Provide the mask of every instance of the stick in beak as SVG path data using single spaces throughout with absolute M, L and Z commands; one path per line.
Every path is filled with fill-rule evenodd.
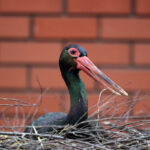
M 83 57 L 79 57 L 74 60 L 77 62 L 77 68 L 82 70 L 91 77 L 99 83 L 103 85 L 112 92 L 118 95 L 124 94 L 122 95 L 128 96 L 128 93 L 113 81 L 108 77 L 99 69 L 94 65 L 94 64 L 88 57 L 84 56 Z

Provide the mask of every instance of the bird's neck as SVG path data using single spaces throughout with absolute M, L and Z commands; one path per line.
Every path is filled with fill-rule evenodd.
M 80 80 L 79 72 L 63 72 L 62 75 L 68 88 L 70 96 L 71 103 L 70 104 L 70 110 L 67 116 L 67 118 L 66 122 L 70 124 L 74 124 L 78 122 L 80 122 L 87 119 L 88 115 L 87 116 L 88 109 L 88 105 L 87 96 L 86 92 L 85 87 L 81 79 Z

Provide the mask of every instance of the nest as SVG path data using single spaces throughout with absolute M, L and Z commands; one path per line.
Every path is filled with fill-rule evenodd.
M 123 98 L 116 100 L 120 102 L 115 105 L 115 109 L 111 103 L 114 98 L 119 98 L 114 95 L 110 95 L 102 99 L 103 90 L 100 94 L 97 104 L 93 106 L 88 110 L 90 111 L 95 107 L 98 109 L 89 116 L 89 120 L 83 121 L 85 122 L 78 123 L 72 126 L 71 125 L 61 126 L 52 126 L 56 132 L 49 133 L 45 134 L 39 134 L 37 128 L 38 127 L 31 126 L 35 133 L 28 133 L 18 132 L 20 128 L 22 130 L 26 127 L 22 125 L 20 126 L 9 127 L 9 131 L 7 126 L 1 126 L 0 137 L 0 149 L 4 150 L 9 149 L 20 149 L 27 150 L 25 149 L 36 150 L 34 149 L 43 150 L 53 149 L 66 150 L 70 150 L 74 149 L 81 150 L 85 149 L 90 150 L 96 149 L 101 150 L 146 150 L 150 149 L 150 132 L 149 127 L 150 123 L 149 118 L 150 116 L 143 117 L 139 116 L 131 116 L 131 112 L 136 104 L 144 100 L 148 94 L 143 96 L 139 96 L 139 93 L 133 96 L 131 101 L 128 100 L 132 97 Z M 1 98 L 1 100 L 8 100 L 6 101 L 14 100 L 15 102 L 14 107 L 18 107 L 22 105 L 30 105 L 20 100 Z M 39 108 L 42 98 L 42 94 L 38 100 L 38 105 L 32 107 L 36 107 L 32 116 L 32 120 Z M 129 106 L 127 110 L 122 109 L 127 105 Z M 88 126 L 85 126 L 78 128 L 84 124 L 88 124 Z M 3 129 L 7 128 L 7 130 Z

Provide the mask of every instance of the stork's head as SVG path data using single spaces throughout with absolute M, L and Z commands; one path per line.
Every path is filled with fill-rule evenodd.
M 60 56 L 59 63 L 61 70 L 63 69 L 68 72 L 78 73 L 81 69 L 83 71 L 91 77 L 97 82 L 100 84 L 104 85 L 106 88 L 115 93 L 119 95 L 123 94 L 123 95 L 127 96 L 129 94 L 125 91 L 113 81 L 107 76 L 99 69 L 95 66 L 93 62 L 87 57 L 87 53 L 85 49 L 80 46 L 75 44 L 71 44 L 71 45 L 66 46 L 63 50 Z

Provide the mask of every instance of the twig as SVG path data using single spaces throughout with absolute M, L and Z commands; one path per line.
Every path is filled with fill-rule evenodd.
M 39 142 L 40 143 L 43 150 L 44 150 L 44 146 L 40 137 L 38 136 L 37 138 Z M 36 135 L 38 134 L 37 130 L 36 130 L 35 126 L 32 126 L 33 129 Z

